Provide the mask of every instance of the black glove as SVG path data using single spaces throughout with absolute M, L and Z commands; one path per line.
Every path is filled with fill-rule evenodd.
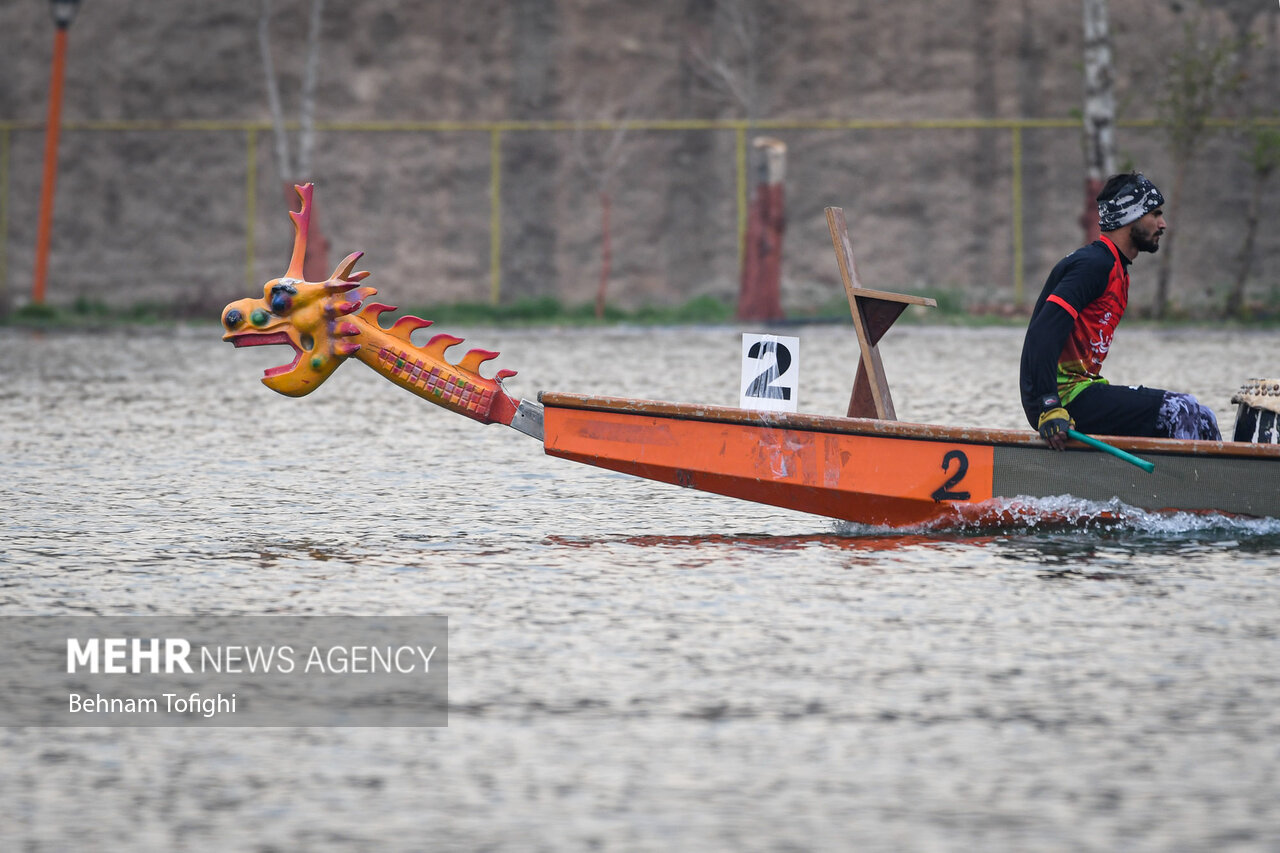
M 1076 426 L 1067 411 L 1061 405 L 1059 400 L 1055 395 L 1044 399 L 1041 413 L 1037 425 L 1040 436 L 1055 450 L 1063 451 L 1068 435 L 1068 430 Z

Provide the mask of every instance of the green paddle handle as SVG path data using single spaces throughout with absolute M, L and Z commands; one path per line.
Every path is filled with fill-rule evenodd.
M 1073 429 L 1068 429 L 1068 436 L 1073 439 L 1115 456 L 1142 469 L 1148 473 L 1152 473 L 1154 469 L 1154 463 L 1140 458 L 1136 456 L 1097 439 L 1079 432 Z

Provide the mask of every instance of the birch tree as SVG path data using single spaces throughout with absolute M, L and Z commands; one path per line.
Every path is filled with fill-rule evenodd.
M 262 0 L 257 34 L 273 128 L 275 167 L 290 209 L 296 209 L 298 200 L 292 186 L 310 181 L 314 178 L 312 161 L 315 142 L 315 109 L 322 22 L 325 0 L 312 0 L 309 13 L 307 45 L 299 102 L 299 114 L 295 153 L 291 144 L 272 53 L 270 25 L 273 8 L 272 0 Z M 304 276 L 308 281 L 323 281 L 329 276 L 329 241 L 323 234 L 313 208 L 310 220 Z
M 1114 77 L 1109 36 L 1107 0 L 1083 0 L 1084 57 L 1084 85 L 1083 134 L 1085 164 L 1084 205 L 1080 220 L 1086 245 L 1099 237 L 1099 228 L 1096 198 L 1108 177 L 1115 172 L 1115 118 Z

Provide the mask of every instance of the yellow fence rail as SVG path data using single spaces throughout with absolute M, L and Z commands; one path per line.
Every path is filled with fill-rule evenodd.
M 836 130 L 998 130 L 1010 133 L 1013 240 L 1012 276 L 1017 304 L 1022 304 L 1024 291 L 1023 180 L 1023 130 L 1080 128 L 1079 119 L 973 119 L 855 119 L 665 120 L 395 121 L 317 122 L 318 132 L 354 132 L 487 133 L 490 138 L 490 301 L 497 305 L 501 295 L 502 241 L 502 142 L 505 134 L 523 132 L 642 131 L 734 131 L 738 244 L 740 257 L 747 220 L 748 189 L 747 152 L 749 132 Z M 270 132 L 274 126 L 264 121 L 175 120 L 134 120 L 126 121 L 64 121 L 63 132 L 180 131 L 187 132 L 242 133 L 245 137 L 245 266 L 247 282 L 252 286 L 256 246 L 254 229 L 257 176 L 257 139 L 259 132 Z M 11 133 L 44 129 L 44 122 L 0 121 L 0 299 L 8 290 L 8 264 L 9 177 L 11 170 Z M 1158 123 L 1153 119 L 1120 121 L 1122 127 L 1155 127 Z M 1280 119 L 1257 119 L 1258 124 L 1278 126 Z M 1228 127 L 1236 123 L 1223 119 L 1211 123 Z

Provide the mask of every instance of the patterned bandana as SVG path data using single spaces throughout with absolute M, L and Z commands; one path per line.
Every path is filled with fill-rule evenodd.
M 1164 197 L 1151 181 L 1138 172 L 1111 200 L 1097 200 L 1100 230 L 1104 232 L 1113 231 L 1137 220 L 1149 212 L 1165 204 Z

